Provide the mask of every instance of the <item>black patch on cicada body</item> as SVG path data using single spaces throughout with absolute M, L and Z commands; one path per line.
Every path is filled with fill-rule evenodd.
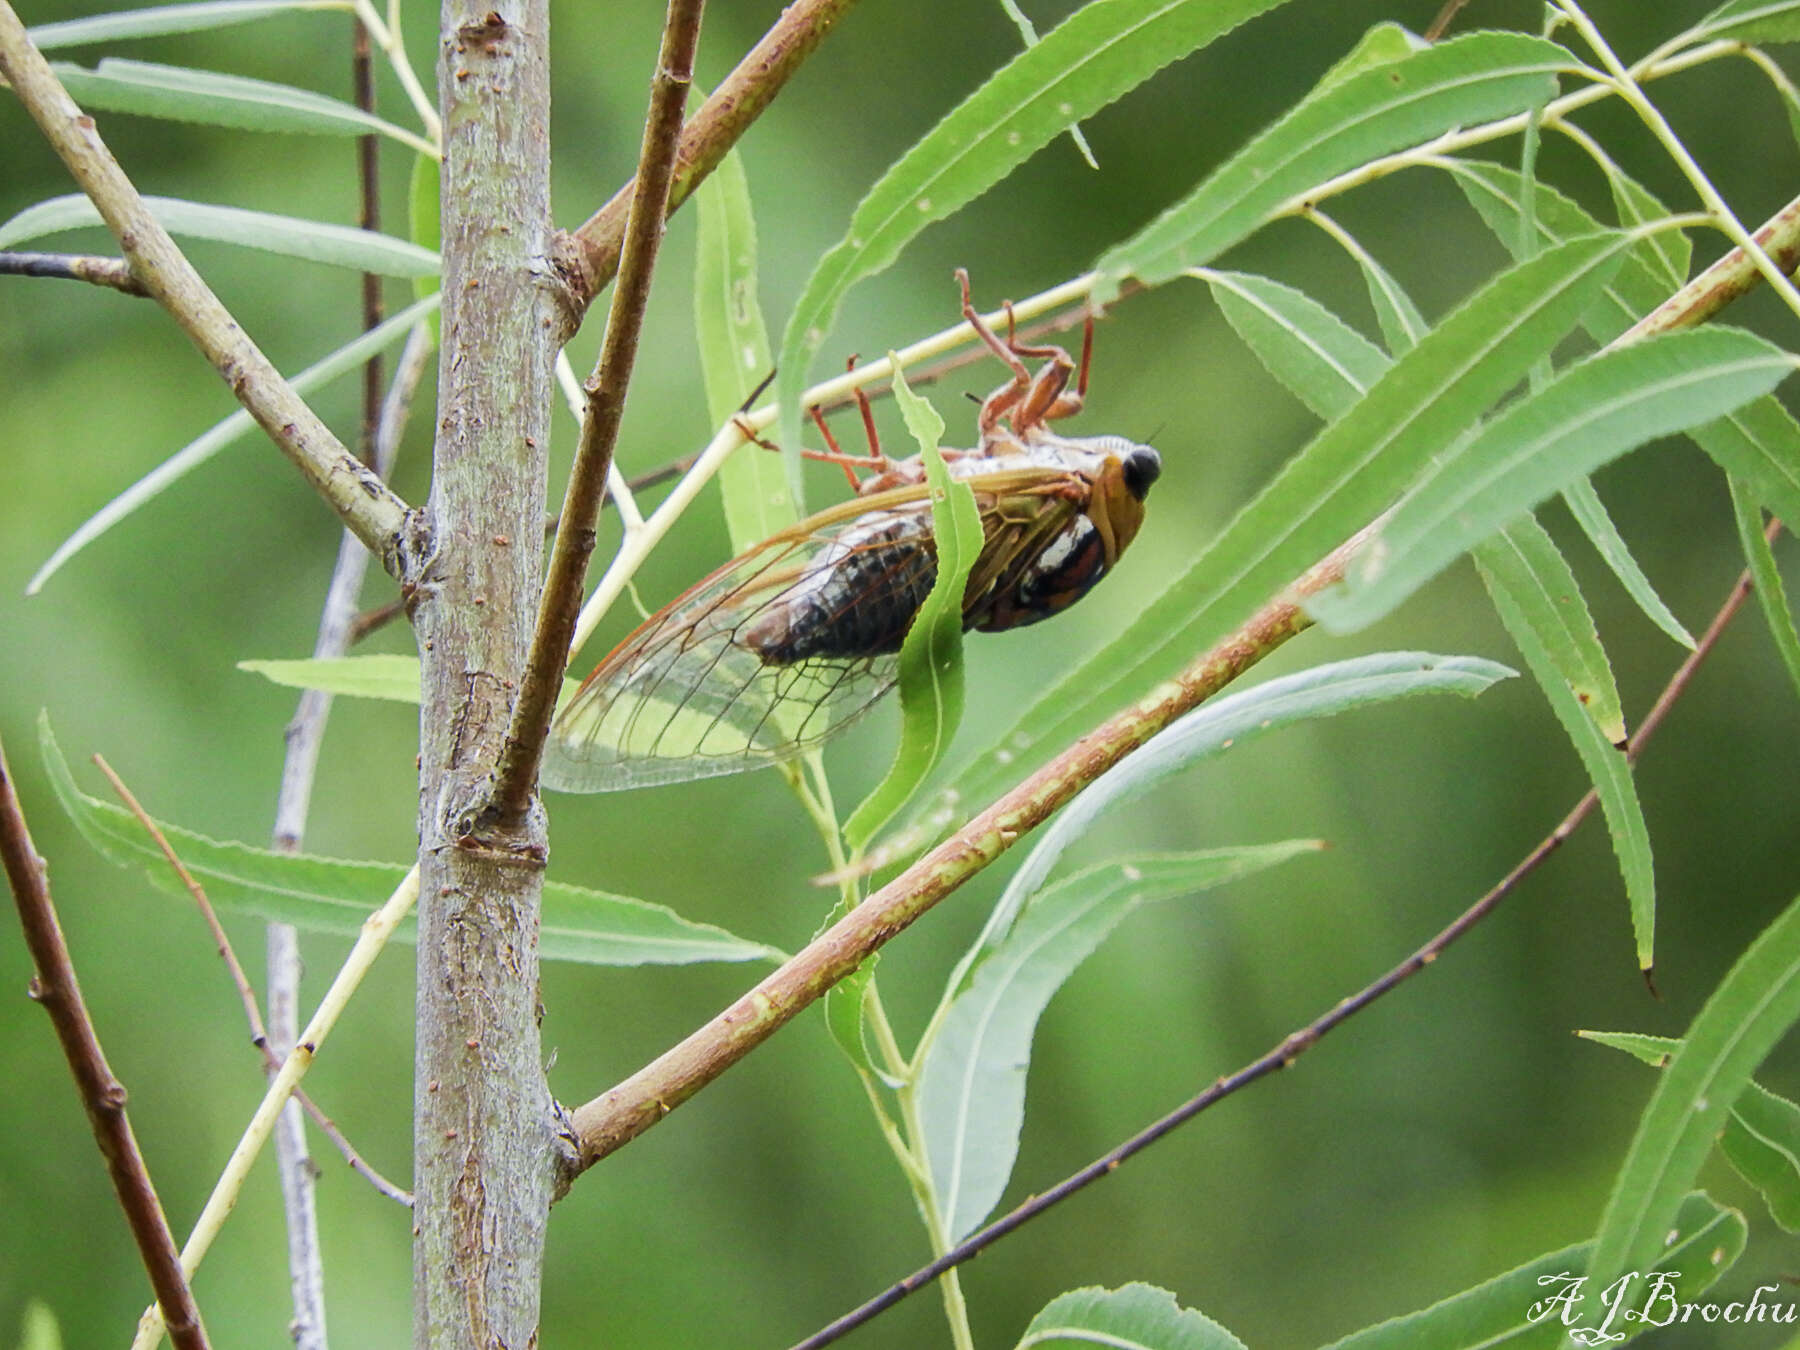
M 784 666 L 815 657 L 856 657 L 897 653 L 914 619 L 936 581 L 937 560 L 929 513 L 880 511 L 860 519 L 809 566 L 798 581 L 773 601 L 738 636 L 738 642 L 756 652 L 766 664 Z

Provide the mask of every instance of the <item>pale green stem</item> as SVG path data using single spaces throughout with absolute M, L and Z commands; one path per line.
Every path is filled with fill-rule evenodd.
M 1765 252 L 1727 204 L 1669 124 L 1646 95 L 1575 0 L 1555 0 L 1611 74 L 1613 87 L 1674 159 L 1722 231 L 1736 244 L 1793 312 L 1800 316 L 1800 292 L 1782 269 Z

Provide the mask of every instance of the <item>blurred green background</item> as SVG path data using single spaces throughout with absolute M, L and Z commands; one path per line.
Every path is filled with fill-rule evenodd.
M 1580 1026 L 1679 1034 L 1732 959 L 1800 887 L 1795 701 L 1753 608 L 1739 618 L 1638 775 L 1659 864 L 1659 1000 L 1640 980 L 1612 853 L 1597 819 L 1464 945 L 1282 1076 L 1232 1100 L 965 1272 L 980 1342 L 1009 1345 L 1035 1310 L 1066 1287 L 1151 1280 L 1263 1347 L 1312 1345 L 1426 1303 L 1591 1232 L 1653 1077 L 1636 1063 L 1573 1038 Z M 66 283 L 0 278 L 0 414 L 8 482 L 0 498 L 0 722 L 94 1012 L 176 1231 L 185 1232 L 262 1088 L 234 994 L 191 911 L 99 861 L 57 812 L 36 757 L 33 718 L 45 707 L 90 789 L 89 753 L 104 752 L 155 814 L 218 837 L 266 841 L 292 695 L 232 668 L 239 659 L 307 654 L 337 538 L 331 518 L 267 444 L 247 439 L 100 541 L 28 601 L 25 579 L 89 512 L 232 407 L 227 392 L 150 304 Z M 1105 822 L 1083 855 L 1322 836 L 1333 848 L 1231 889 L 1139 914 L 1070 982 L 1041 1024 L 1014 1197 L 1043 1188 L 1395 963 L 1498 878 L 1584 790 L 1576 759 L 1529 680 L 1515 680 L 1479 699 L 1393 706 L 1259 742 Z M 910 1199 L 821 1020 L 811 1015 L 582 1183 L 553 1213 L 542 1316 L 544 1345 L 785 1346 L 926 1258 Z M 969 267 L 983 302 L 1034 293 L 1080 272 L 1288 106 L 1377 19 L 1426 26 L 1438 3 L 1294 2 L 1165 73 L 1087 124 L 1098 174 L 1063 139 L 851 295 L 827 354 L 879 353 L 954 319 L 953 267 Z M 971 722 L 995 720 L 1123 623 L 1313 431 L 1311 420 L 1243 351 L 1196 284 L 1125 300 L 1100 330 L 1090 408 L 1069 430 L 1151 439 L 1166 457 L 1147 528 L 1114 579 L 1058 623 L 971 644 Z M 760 221 L 763 305 L 776 332 L 814 261 L 882 170 L 1019 45 L 998 4 L 864 2 L 828 40 L 742 147 Z M 121 1344 L 148 1292 L 15 938 L 3 937 L 0 966 L 0 1346 L 11 1344 L 28 1297 L 51 1304 L 71 1346 Z M 610 797 L 552 799 L 553 877 L 646 897 L 784 947 L 803 943 L 826 908 L 818 842 L 773 773 Z M 634 156 L 661 6 L 558 6 L 554 17 L 556 219 L 573 227 L 622 182 Z M 741 967 L 624 971 L 549 966 L 542 982 L 552 1087 L 579 1102 L 636 1068 L 734 996 L 757 972 Z M 345 221 L 355 214 L 350 141 L 252 136 L 111 116 L 101 129 L 143 190 Z M 1674 610 L 1697 632 L 1740 570 L 1724 482 L 1693 447 L 1645 449 L 1600 476 L 1602 494 Z M 320 772 L 307 846 L 328 855 L 404 859 L 414 850 L 414 716 L 403 706 L 339 701 Z M 411 952 L 386 954 L 308 1084 L 374 1163 L 404 1180 L 409 1152 Z M 1763 220 L 1800 186 L 1792 131 L 1767 83 L 1735 62 L 1659 84 L 1656 95 L 1744 220 Z M 332 1332 L 341 1346 L 403 1346 L 411 1323 L 409 1221 L 322 1150 L 321 1200 Z M 1410 173 L 1333 207 L 1436 318 L 1500 263 L 1501 252 L 1442 177 Z M 674 221 L 619 455 L 630 472 L 697 448 L 708 435 L 691 334 L 692 217 Z M 357 282 L 348 274 L 197 243 L 191 254 L 266 352 L 296 370 L 355 331 Z M 280 1345 L 289 1316 L 278 1198 L 266 1160 L 195 1286 L 219 1345 Z M 348 19 L 300 14 L 215 34 L 134 43 L 120 54 L 292 81 L 348 98 Z M 1465 563 L 1354 643 L 1309 634 L 1269 663 L 1272 672 L 1387 647 L 1516 657 Z M 996 868 L 888 949 L 881 984 L 908 1039 L 1003 881 Z M 1635 720 L 1682 655 L 1635 611 L 1556 506 L 1545 519 L 1570 546 Z M 1228 259 L 1303 287 L 1373 332 L 1359 274 L 1316 229 L 1283 223 Z M 0 99 L 0 218 L 71 185 L 16 105 Z M 1714 1195 L 1748 1208 L 1752 1246 L 1720 1291 L 1740 1295 L 1800 1268 L 1800 1249 L 1716 1160 L 1704 1177 Z M 723 520 L 711 501 L 690 516 L 640 579 L 655 604 L 725 556 Z M 1591 10 L 1628 60 L 1711 7 L 1696 0 L 1612 0 Z M 699 76 L 712 86 L 779 12 L 773 0 L 741 0 L 708 13 Z M 1602 106 L 1582 121 L 1671 205 L 1690 202 L 1672 168 L 1622 112 Z M 833 752 L 840 802 L 856 800 L 892 741 L 890 709 Z M 927 1293 L 858 1335 L 857 1346 L 943 1344 L 937 1297 Z M 1600 212 L 1605 189 L 1562 141 L 1547 140 L 1544 172 Z M 931 390 L 953 431 L 973 432 L 961 395 L 999 382 L 990 363 Z M 396 480 L 409 501 L 426 495 L 430 416 L 417 417 Z M 1474 0 L 1457 26 L 1536 25 L 1536 5 Z M 1669 1332 L 1656 1345 L 1762 1347 L 1773 1331 Z M 305 937 L 310 1007 L 348 944 Z M 384 147 L 388 228 L 403 231 L 406 157 Z M 1730 316 L 1792 341 L 1792 318 L 1755 296 Z M 315 400 L 346 437 L 357 425 L 354 380 Z M 409 5 L 410 51 L 430 71 L 434 15 Z M 1800 1060 L 1783 1049 L 1761 1078 L 1800 1094 Z M 230 926 L 260 985 L 260 925 Z M 109 7 L 48 2 L 23 9 L 37 23 Z M 595 321 L 572 352 L 585 372 L 598 342 Z M 559 411 L 557 465 L 565 466 L 574 428 Z M 397 86 L 383 79 L 382 110 L 406 119 Z M 1073 6 L 1029 4 L 1042 29 Z M 399 627 L 365 649 L 408 651 Z

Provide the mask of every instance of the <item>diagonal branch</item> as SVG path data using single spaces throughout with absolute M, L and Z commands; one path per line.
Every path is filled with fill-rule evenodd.
M 172 1236 L 125 1111 L 126 1091 L 110 1070 L 84 1002 L 50 894 L 44 862 L 36 853 L 3 751 L 0 746 L 0 853 L 18 908 L 25 941 L 36 969 L 30 995 L 45 1007 L 68 1060 L 91 1125 L 177 1350 L 206 1350 L 208 1342 Z
M 795 1350 L 822 1350 L 1064 1200 L 1117 1170 L 1120 1165 L 1228 1096 L 1292 1064 L 1331 1031 L 1437 961 L 1449 946 L 1468 933 L 1569 839 L 1599 803 L 1598 792 L 1590 789 L 1552 830 L 1489 891 L 1405 960 L 1232 1074 L 1217 1080 L 1192 1098 L 1056 1185 L 1036 1194 L 923 1267 L 791 1348 Z M 1751 574 L 1742 572 L 1698 643 L 1672 675 L 1626 749 L 1627 760 L 1634 763 L 1751 592 Z M 1772 520 L 1766 533 L 1771 540 L 1781 528 Z
M 1083 737 L 875 893 L 734 1004 L 642 1070 L 572 1113 L 582 1167 L 589 1166 L 645 1131 L 751 1051 L 862 964 L 866 958 L 1004 852 L 1092 781 L 1183 713 L 1198 705 L 1310 624 L 1301 602 L 1343 578 L 1345 563 L 1363 538 L 1360 534 L 1329 555 L 1240 628 L 1174 678 Z
M 680 132 L 666 212 L 674 212 L 712 171 L 856 0 L 795 0 Z M 579 251 L 579 276 L 571 279 L 584 309 L 619 270 L 635 181 L 624 187 L 570 236 Z
M 646 121 L 634 194 L 625 230 L 623 255 L 598 365 L 586 385 L 587 408 L 542 595 L 530 653 L 497 772 L 490 808 L 503 825 L 524 817 L 535 791 L 538 768 L 581 606 L 584 578 L 597 537 L 596 525 L 634 365 L 657 254 L 665 229 L 683 110 L 691 81 L 704 0 L 670 0 Z
M 248 337 L 160 225 L 100 137 L 94 121 L 76 105 L 29 38 L 12 5 L 0 0 L 0 71 L 120 243 L 135 279 L 170 313 L 268 435 L 391 573 L 402 569 L 399 535 L 409 508 L 351 455 Z

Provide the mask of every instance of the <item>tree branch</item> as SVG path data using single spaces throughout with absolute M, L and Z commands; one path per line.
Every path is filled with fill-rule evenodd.
M 1230 1095 L 1292 1064 L 1334 1029 L 1437 961 L 1450 945 L 1473 929 L 1571 836 L 1598 804 L 1598 792 L 1590 790 L 1551 832 L 1482 897 L 1405 960 L 1234 1073 L 1215 1082 L 1194 1097 L 1061 1182 L 1033 1196 L 882 1293 L 793 1346 L 791 1350 L 821 1350 L 1092 1183 L 1112 1174 L 1121 1164 Z M 1694 649 L 1672 675 L 1626 749 L 1627 761 L 1635 761 L 1751 592 L 1751 574 L 1743 571 Z M 1771 541 L 1780 530 L 1779 521 L 1771 521 L 1766 532 Z
M 351 455 L 248 337 L 159 224 L 103 142 L 92 119 L 81 112 L 31 41 L 11 5 L 0 0 L 0 71 L 120 243 L 133 275 L 179 324 L 267 434 L 391 573 L 402 571 L 400 534 L 409 508 Z
M 39 278 L 75 280 L 141 297 L 148 297 L 149 293 L 132 272 L 129 263 L 121 258 L 36 252 L 0 252 L 0 275 L 15 275 Z
M 667 212 L 675 211 L 719 163 L 856 0 L 795 0 L 715 91 L 682 130 L 676 150 L 674 174 L 669 191 Z M 583 309 L 618 272 L 635 178 L 569 236 L 579 250 L 579 275 L 570 279 Z
M 597 539 L 596 526 L 633 370 L 657 255 L 666 227 L 669 194 L 684 105 L 691 82 L 704 0 L 670 0 L 656 73 L 653 78 L 633 199 L 626 227 L 621 266 L 596 371 L 586 383 L 587 408 L 556 535 L 521 691 L 512 711 L 505 747 L 497 771 L 491 809 L 503 827 L 521 819 L 532 802 L 549 723 L 560 689 L 581 604 L 586 569 Z
M 165 1216 L 125 1113 L 126 1090 L 111 1072 L 87 1010 L 51 898 L 44 861 L 36 853 L 4 752 L 0 745 L 0 854 L 18 909 L 26 944 L 36 969 L 30 995 L 46 1009 L 68 1061 L 95 1136 L 175 1345 L 181 1350 L 207 1350 L 207 1339 Z
M 1345 562 L 1363 538 L 1360 534 L 1329 555 L 1229 637 L 1189 665 L 1182 673 L 1083 737 L 874 894 L 714 1019 L 630 1078 L 576 1109 L 572 1117 L 584 1169 L 644 1132 L 751 1051 L 862 964 L 866 958 L 1005 851 L 1079 791 L 1183 713 L 1198 705 L 1311 623 L 1300 602 L 1342 578 Z

